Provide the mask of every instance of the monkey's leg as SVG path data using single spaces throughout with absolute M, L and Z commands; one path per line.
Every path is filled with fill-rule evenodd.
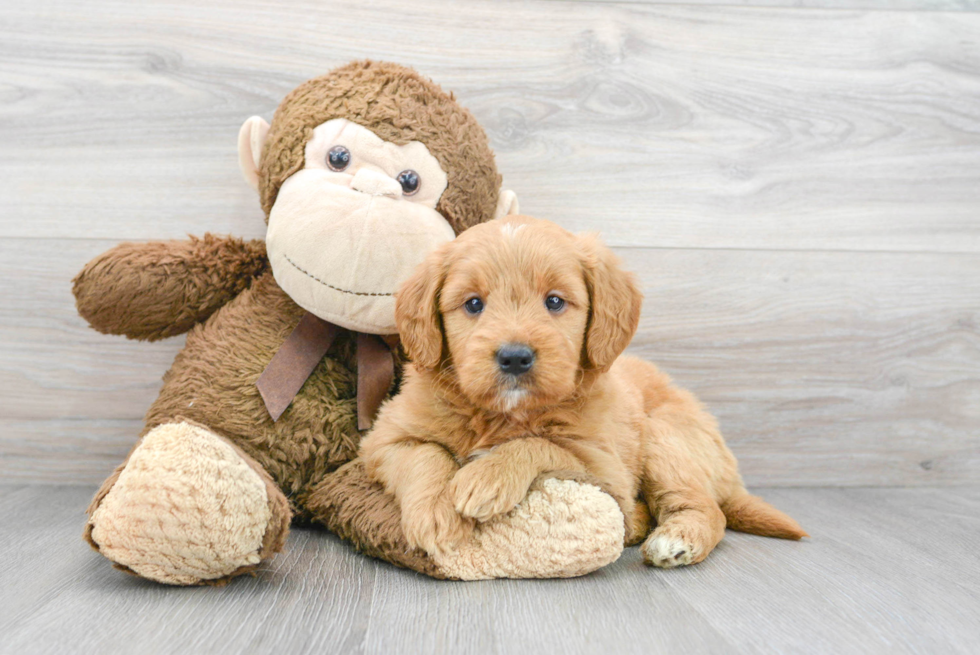
M 431 556 L 420 549 L 410 549 L 402 532 L 400 510 L 396 500 L 366 474 L 363 461 L 358 457 L 328 476 L 299 502 L 313 519 L 353 544 L 365 554 L 439 578 L 463 579 L 572 577 L 589 573 L 616 560 L 622 552 L 624 541 L 624 518 L 617 502 L 588 475 L 568 471 L 548 472 L 533 482 L 527 495 L 515 509 L 478 526 L 472 538 L 450 553 Z
M 158 582 L 178 585 L 221 584 L 238 575 L 252 571 L 262 562 L 281 550 L 287 535 L 291 515 L 287 500 L 263 468 L 232 443 L 204 427 L 184 420 L 157 426 L 143 437 L 123 464 L 103 484 L 88 509 L 89 516 L 84 535 L 89 544 L 121 569 Z

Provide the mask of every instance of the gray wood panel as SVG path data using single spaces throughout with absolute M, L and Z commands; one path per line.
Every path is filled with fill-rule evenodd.
M 720 419 L 723 430 L 750 482 L 769 485 L 830 484 L 844 485 L 968 483 L 980 480 L 980 258 L 970 255 L 628 249 L 624 252 L 626 265 L 640 275 L 646 296 L 643 317 L 631 351 L 659 364 L 681 384 L 694 390 Z
M 0 419 L 0 479 L 10 482 L 62 484 L 99 483 L 120 463 L 135 443 L 143 428 L 143 421 L 138 419 L 121 420 L 80 418 L 76 419 L 42 419 L 22 420 Z M 149 407 L 144 404 L 143 411 Z
M 271 3 L 267 0 L 225 3 L 42 0 L 0 7 L 0 294 L 0 476 L 30 482 L 98 482 L 127 451 L 182 339 L 147 345 L 95 334 L 74 313 L 68 282 L 85 261 L 122 239 L 178 238 L 207 231 L 259 237 L 265 227 L 253 193 L 240 179 L 234 148 L 238 124 L 251 113 L 266 115 L 296 83 L 354 57 L 388 58 L 412 64 L 456 92 L 487 127 L 508 186 L 518 190 L 524 210 L 578 230 L 599 229 L 642 277 L 648 302 L 633 351 L 657 362 L 705 399 L 721 423 L 750 483 L 951 485 L 972 482 L 980 470 L 980 390 L 977 373 L 980 317 L 980 15 L 908 9 L 976 10 L 975 1 L 724 0 L 714 3 L 474 2 Z
M 894 11 L 898 10 L 911 11 L 980 11 L 980 1 L 976 0 L 553 0 L 564 2 L 572 1 L 599 2 L 606 2 L 618 4 L 680 5 L 691 6 L 718 7 L 728 6 L 748 8 L 769 8 L 822 9 L 864 9 Z
M 578 229 L 602 228 L 615 244 L 690 247 L 980 251 L 980 184 L 980 16 L 970 13 L 772 9 L 667 5 L 488 1 L 466 2 L 270 3 L 266 0 L 206 5 L 188 0 L 143 3 L 42 1 L 4 6 L 0 34 L 3 94 L 0 183 L 11 219 L 0 224 L 0 236 L 134 238 L 177 236 L 206 229 L 258 236 L 263 228 L 254 197 L 238 177 L 233 150 L 237 128 L 249 114 L 269 114 L 284 94 L 301 80 L 357 56 L 410 62 L 456 92 L 487 127 L 508 184 L 518 190 L 526 210 Z
M 485 652 L 490 653 L 719 653 L 974 653 L 980 636 L 978 624 L 980 565 L 973 548 L 980 525 L 980 489 L 762 489 L 763 496 L 798 518 L 815 537 L 798 543 L 730 533 L 702 565 L 667 572 L 643 566 L 636 548 L 628 550 L 619 561 L 587 577 L 569 580 L 456 583 L 431 580 L 358 555 L 330 534 L 310 529 L 294 529 L 285 551 L 254 578 L 238 579 L 225 588 L 168 588 L 118 573 L 80 540 L 82 512 L 93 487 L 0 487 L 0 635 L 0 653 L 254 653 L 258 652 L 397 653 Z
M 980 257 L 974 255 L 649 249 L 618 249 L 627 267 L 640 275 L 646 298 L 640 330 L 630 351 L 655 362 L 700 396 L 717 416 L 749 483 L 771 485 L 926 485 L 966 483 L 980 479 Z M 0 239 L 0 279 L 21 278 L 0 310 L 0 473 L 13 480 L 99 482 L 128 451 L 183 337 L 150 345 L 95 333 L 76 315 L 68 281 L 85 262 L 114 243 L 98 240 Z

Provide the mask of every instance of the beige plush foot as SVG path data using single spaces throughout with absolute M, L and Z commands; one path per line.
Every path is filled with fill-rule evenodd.
M 625 525 L 624 516 L 615 500 L 596 486 L 571 480 L 549 478 L 536 481 L 524 499 L 515 509 L 478 526 L 473 539 L 451 552 L 432 556 L 443 575 L 466 580 L 497 578 L 548 578 L 581 576 L 617 560 L 624 547 Z
M 112 486 L 95 498 L 85 534 L 95 548 L 118 566 L 147 578 L 167 584 L 185 585 L 221 581 L 256 568 L 260 561 L 280 550 L 288 530 L 289 514 L 287 500 L 260 467 L 232 444 L 203 427 L 185 422 L 162 424 L 148 433 L 134 450 Z

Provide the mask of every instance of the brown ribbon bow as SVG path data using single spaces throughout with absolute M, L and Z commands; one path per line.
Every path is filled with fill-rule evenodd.
M 256 385 L 273 420 L 277 422 L 331 346 L 338 334 L 344 329 L 307 312 L 258 378 Z M 371 427 L 379 407 L 390 389 L 394 374 L 394 350 L 398 343 L 398 335 L 384 336 L 355 332 L 356 342 L 358 430 L 366 430 Z

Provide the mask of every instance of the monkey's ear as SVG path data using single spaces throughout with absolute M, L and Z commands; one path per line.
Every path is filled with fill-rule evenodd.
M 499 194 L 497 206 L 493 218 L 498 219 L 508 215 L 515 215 L 519 213 L 519 206 L 516 194 L 510 190 L 501 190 Z
M 607 370 L 630 343 L 637 329 L 641 312 L 642 296 L 633 275 L 623 270 L 618 259 L 610 249 L 602 244 L 596 235 L 578 236 L 582 249 L 582 264 L 590 301 L 589 316 L 583 353 L 583 359 L 587 367 L 603 371 Z
M 443 248 L 436 248 L 415 270 L 411 277 L 401 285 L 396 295 L 395 318 L 401 341 L 414 364 L 421 369 L 435 369 L 442 359 L 443 338 L 439 308 L 439 292 L 444 281 Z
M 247 183 L 254 189 L 258 190 L 258 173 L 262 149 L 270 128 L 270 124 L 258 116 L 251 116 L 241 127 L 238 138 L 238 150 L 240 167 Z

